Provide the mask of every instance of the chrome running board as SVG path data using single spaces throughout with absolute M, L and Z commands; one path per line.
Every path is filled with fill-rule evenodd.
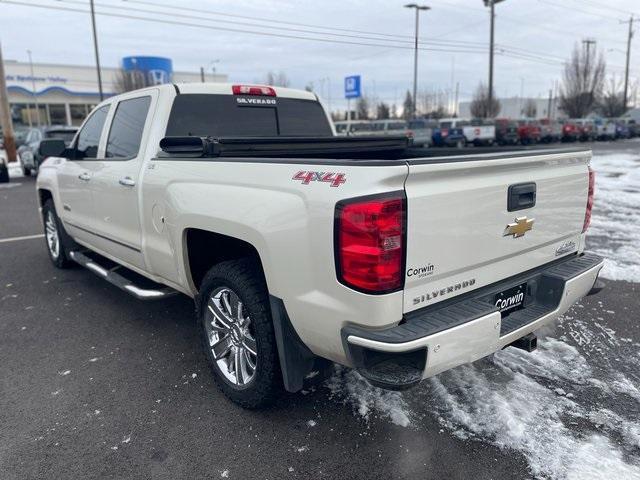
M 124 267 L 117 267 L 110 269 L 103 267 L 96 261 L 79 251 L 72 251 L 68 254 L 72 260 L 101 277 L 110 283 L 140 300 L 157 300 L 166 298 L 177 294 L 178 292 L 172 288 L 157 284 L 157 288 L 142 288 L 116 271 L 119 269 L 128 270 Z

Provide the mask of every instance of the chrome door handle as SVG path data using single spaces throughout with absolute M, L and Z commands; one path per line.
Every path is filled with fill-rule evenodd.
M 77 177 L 81 180 L 85 181 L 89 181 L 91 178 L 91 176 L 87 173 L 86 172 L 81 174 Z
M 119 180 L 119 184 L 121 185 L 130 187 L 135 186 L 135 182 L 132 178 L 127 176 L 127 177 L 122 178 Z

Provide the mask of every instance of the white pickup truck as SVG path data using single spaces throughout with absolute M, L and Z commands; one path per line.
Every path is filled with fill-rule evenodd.
M 194 298 L 204 350 L 217 383 L 228 397 L 246 407 L 256 407 L 274 399 L 280 390 L 298 391 L 318 358 L 354 367 L 374 385 L 401 390 L 420 380 L 511 346 L 532 350 L 536 343 L 534 331 L 558 317 L 580 298 L 601 288 L 596 281 L 604 260 L 583 250 L 593 202 L 594 179 L 588 150 L 546 150 L 445 156 L 440 152 L 408 149 L 406 137 L 362 138 L 336 137 L 329 117 L 313 93 L 275 87 L 197 83 L 158 86 L 109 98 L 95 108 L 67 149 L 61 140 L 42 141 L 40 152 L 45 158 L 36 183 L 50 258 L 58 268 L 78 263 L 140 299 L 162 299 L 177 291 Z

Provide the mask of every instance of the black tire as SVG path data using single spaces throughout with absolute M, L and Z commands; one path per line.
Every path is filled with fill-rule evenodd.
M 271 404 L 284 390 L 267 289 L 262 270 L 258 262 L 251 259 L 238 259 L 219 263 L 210 269 L 204 277 L 198 297 L 199 328 L 205 356 L 213 373 L 214 380 L 223 393 L 236 404 L 248 409 L 258 408 Z M 238 385 L 226 377 L 212 352 L 207 331 L 207 325 L 214 318 L 209 309 L 213 293 L 222 288 L 228 288 L 237 295 L 250 319 L 251 334 L 255 340 L 256 356 L 254 376 L 244 385 Z
M 30 176 L 31 174 L 31 168 L 27 167 L 22 167 L 22 169 L 24 176 Z
M 74 262 L 70 259 L 69 252 L 77 247 L 75 243 L 66 232 L 56 212 L 55 206 L 52 199 L 48 199 L 45 203 L 42 210 L 45 236 L 45 243 L 47 247 L 47 251 L 52 262 L 57 268 L 66 269 L 73 266 Z M 47 236 L 47 219 L 51 213 L 54 226 L 56 230 L 58 241 L 58 247 L 57 254 L 52 248 Z

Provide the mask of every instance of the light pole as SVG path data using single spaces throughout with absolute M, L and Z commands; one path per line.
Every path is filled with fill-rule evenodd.
M 630 54 L 631 50 L 631 44 L 634 33 L 633 28 L 633 22 L 640 22 L 640 19 L 634 19 L 633 14 L 628 21 L 620 22 L 623 23 L 628 23 L 629 26 L 627 42 L 626 58 L 625 75 L 624 87 L 623 100 L 623 105 L 625 114 L 627 110 L 628 95 L 629 73 Z
M 419 25 L 419 12 L 422 10 L 430 10 L 431 7 L 424 5 L 420 5 L 413 3 L 403 6 L 406 8 L 411 8 L 415 9 L 415 34 L 414 57 L 414 73 L 413 86 L 412 113 L 411 117 L 414 118 L 416 117 L 416 109 L 417 101 L 416 97 L 417 93 L 418 49 Z
M 493 74 L 494 52 L 494 26 L 495 16 L 494 9 L 495 5 L 505 0 L 483 0 L 485 6 L 490 7 L 490 41 L 489 64 L 489 73 L 488 96 L 488 110 L 491 110 L 492 105 L 493 101 Z
M 40 126 L 40 120 L 39 103 L 37 98 L 34 72 L 32 58 L 32 54 L 31 50 L 27 50 L 29 60 L 31 80 L 32 84 L 32 94 L 34 101 L 36 113 L 36 123 L 39 128 Z
M 100 65 L 98 43 L 95 17 L 94 0 L 90 0 L 90 7 L 92 26 L 94 45 L 94 49 L 96 61 L 97 75 L 99 91 L 100 100 L 101 102 L 104 98 L 102 83 L 101 69 Z

